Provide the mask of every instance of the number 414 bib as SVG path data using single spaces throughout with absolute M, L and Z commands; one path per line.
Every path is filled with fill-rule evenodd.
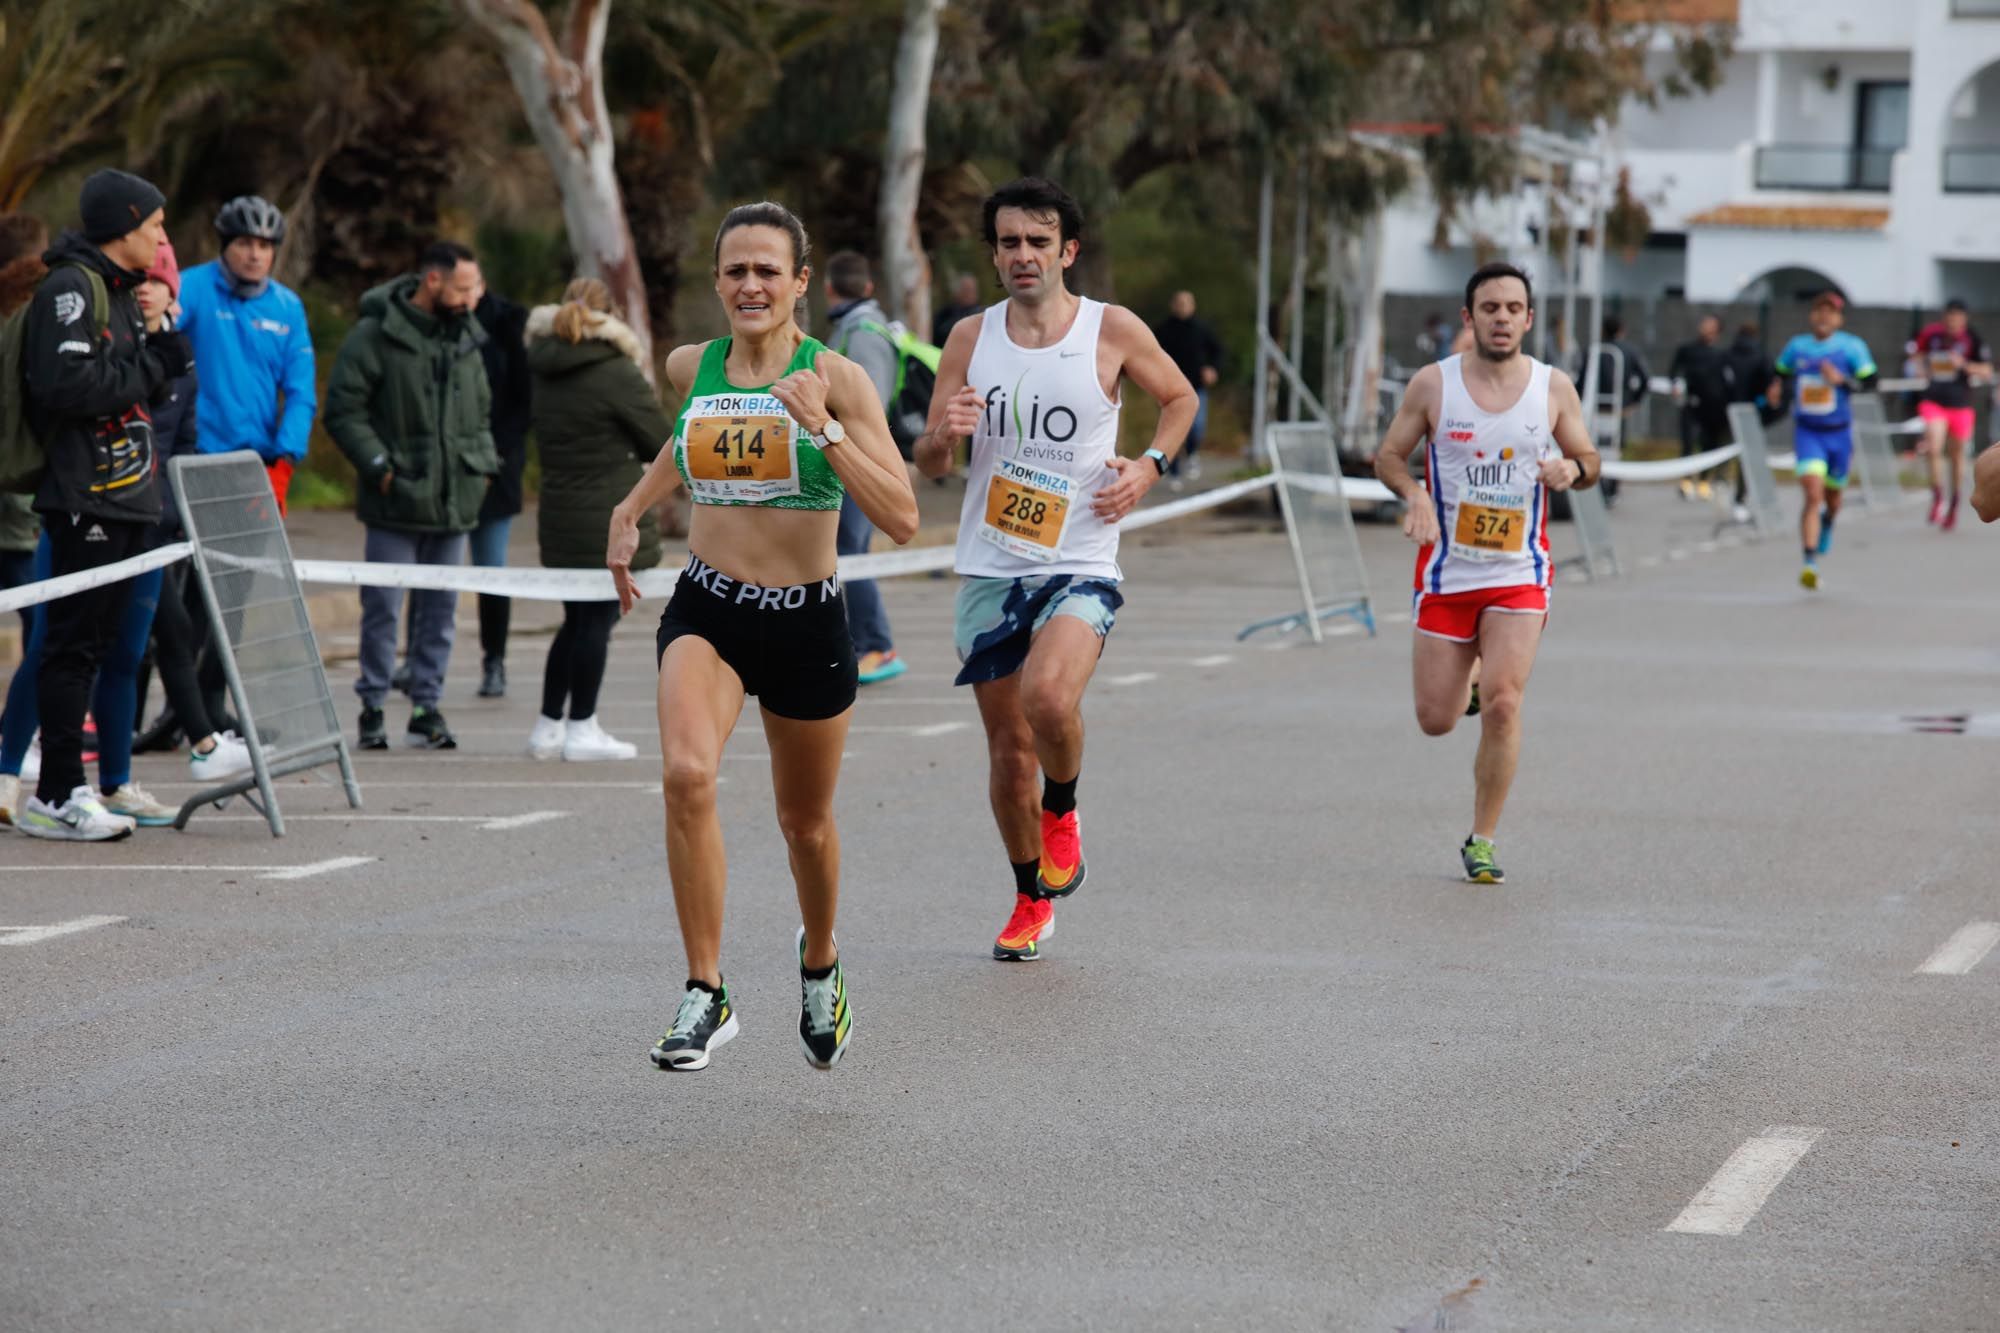
M 685 421 L 684 460 L 693 497 L 706 501 L 758 502 L 801 493 L 796 426 L 777 397 L 763 394 L 712 395 L 691 405 Z
M 1013 555 L 1047 564 L 1057 560 L 1076 485 L 1069 477 L 1000 458 L 989 482 L 984 516 L 976 536 Z

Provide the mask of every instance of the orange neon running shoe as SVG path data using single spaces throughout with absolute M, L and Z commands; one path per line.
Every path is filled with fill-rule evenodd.
M 1086 870 L 1081 851 L 1079 819 L 1075 809 L 1059 817 L 1044 809 L 1041 813 L 1042 850 L 1038 871 L 1038 886 L 1050 898 L 1067 897 L 1083 885 Z
M 1053 935 L 1053 905 L 1047 900 L 1019 892 L 1014 912 L 996 940 L 992 950 L 995 959 L 1005 961 L 1031 961 L 1039 958 L 1039 942 Z

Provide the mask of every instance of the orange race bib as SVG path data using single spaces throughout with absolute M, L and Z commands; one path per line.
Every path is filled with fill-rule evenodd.
M 1526 505 L 1514 506 L 1479 503 L 1466 499 L 1458 503 L 1453 542 L 1455 552 L 1462 555 L 1468 552 L 1492 556 L 1519 555 L 1525 548 L 1528 513 Z
M 1056 561 L 1074 493 L 1074 484 L 1068 477 L 1000 458 L 989 481 L 985 513 L 977 536 L 1013 554 L 1045 563 Z
M 798 452 L 798 428 L 775 397 L 767 395 L 713 395 L 693 403 L 685 417 L 682 459 L 692 497 L 700 503 L 754 503 L 801 494 Z
M 1957 379 L 1960 373 L 1960 362 L 1955 352 L 1933 351 L 1929 357 L 1930 379 L 1948 381 Z
M 1803 414 L 1820 415 L 1834 412 L 1836 405 L 1836 387 L 1815 375 L 1801 378 L 1798 393 L 1799 410 Z

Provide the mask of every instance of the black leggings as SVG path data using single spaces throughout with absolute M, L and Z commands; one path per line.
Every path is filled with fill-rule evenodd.
M 155 663 L 168 704 L 191 743 L 197 743 L 214 732 L 198 677 L 196 659 L 203 642 L 186 607 L 186 584 L 192 581 L 184 561 L 167 567 L 152 628 L 155 651 Z
M 621 614 L 617 601 L 564 602 L 564 622 L 552 641 L 546 662 L 541 713 L 550 719 L 563 719 L 566 700 L 570 720 L 580 721 L 594 716 L 607 662 L 609 640 Z

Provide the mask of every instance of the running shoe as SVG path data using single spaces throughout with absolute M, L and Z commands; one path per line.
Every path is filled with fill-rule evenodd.
M 59 806 L 52 806 L 31 795 L 15 818 L 16 826 L 28 836 L 52 840 L 97 842 L 117 840 L 130 836 L 136 826 L 130 818 L 109 812 L 89 784 L 75 787 L 68 799 Z
M 1799 582 L 1802 587 L 1809 590 L 1817 590 L 1820 586 L 1820 576 L 1815 566 L 1811 564 L 1807 564 L 1802 567 L 1799 577 Z
M 562 743 L 561 755 L 564 760 L 574 762 L 616 760 L 629 760 L 637 757 L 637 747 L 631 743 L 620 740 L 604 732 L 594 716 L 580 720 L 572 719 L 568 722 Z
M 725 985 L 710 990 L 690 980 L 673 1022 L 650 1052 L 653 1063 L 661 1069 L 698 1070 L 706 1067 L 714 1049 L 730 1041 L 738 1032 L 738 1022 Z
M 553 760 L 562 758 L 566 734 L 566 723 L 562 720 L 538 715 L 530 734 L 527 745 L 527 755 L 538 760 Z
M 233 731 L 218 732 L 215 746 L 205 754 L 195 751 L 190 751 L 189 766 L 192 780 L 199 784 L 212 785 L 223 783 L 250 773 L 253 767 L 247 744 Z
M 1943 522 L 1945 513 L 1945 501 L 1943 491 L 1933 488 L 1933 502 L 1928 515 L 1927 522 L 1931 525 L 1938 525 Z
M 0 774 L 0 826 L 11 827 L 14 823 L 14 813 L 18 807 L 20 792 L 20 780 L 17 776 Z
M 482 698 L 497 698 L 504 697 L 506 689 L 506 677 L 503 659 L 495 657 L 486 657 L 483 662 L 482 679 L 476 695 Z
M 1468 837 L 1460 850 L 1466 880 L 1471 883 L 1496 885 L 1505 883 L 1504 873 L 1494 860 L 1494 845 L 1491 840 L 1474 835 Z
M 1039 943 L 1053 935 L 1053 905 L 1049 900 L 1024 893 L 1017 893 L 1017 902 L 1013 913 L 994 943 L 992 956 L 999 961 L 1033 961 L 1040 958 Z
M 822 978 L 807 977 L 804 960 L 806 930 L 801 924 L 796 935 L 796 947 L 801 973 L 801 1016 L 799 1029 L 802 1046 L 808 1063 L 817 1069 L 830 1070 L 839 1062 L 851 1037 L 852 1017 L 844 982 L 844 968 L 837 958 L 830 974 Z
M 1078 812 L 1073 810 L 1059 817 L 1044 809 L 1041 813 L 1041 833 L 1042 849 L 1036 881 L 1044 895 L 1050 898 L 1065 898 L 1081 887 L 1085 879 L 1086 869 L 1081 851 Z
M 1949 532 L 1955 529 L 1959 507 L 1955 496 L 1947 506 L 1947 508 L 1940 524 L 1941 530 Z
M 865 686 L 890 680 L 907 672 L 907 663 L 892 649 L 885 651 L 872 651 L 861 655 L 858 664 L 858 684 Z
M 178 813 L 177 808 L 166 805 L 154 798 L 136 783 L 128 781 L 101 798 L 104 808 L 112 814 L 130 818 L 138 827 L 166 827 L 173 823 Z
M 363 750 L 385 750 L 389 748 L 384 712 L 381 708 L 364 706 L 359 716 L 357 727 L 357 748 Z
M 439 750 L 457 748 L 457 743 L 441 712 L 433 707 L 419 706 L 413 709 L 406 731 L 406 745 L 412 748 Z

